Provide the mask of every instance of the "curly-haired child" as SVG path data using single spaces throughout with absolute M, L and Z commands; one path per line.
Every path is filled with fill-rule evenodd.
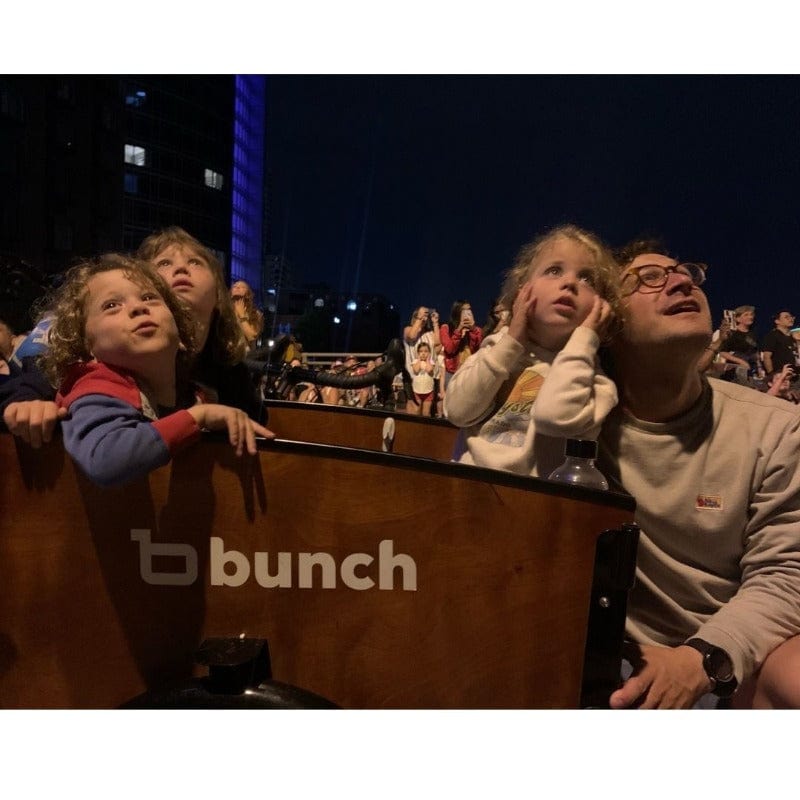
M 451 379 L 444 401 L 445 416 L 461 429 L 456 457 L 462 462 L 545 478 L 564 460 L 564 438 L 597 439 L 602 422 L 618 401 L 615 384 L 601 371 L 597 358 L 598 347 L 612 324 L 617 296 L 616 268 L 611 253 L 596 236 L 573 225 L 563 225 L 523 247 L 505 280 L 501 301 L 512 312 L 508 324 L 484 340 L 480 349 L 466 360 Z
M 123 484 L 167 463 L 175 453 L 198 439 L 201 429 L 228 430 L 229 439 L 238 454 L 256 452 L 255 435 L 272 438 L 273 434 L 235 408 L 214 403 L 202 403 L 202 394 L 186 393 L 189 360 L 194 353 L 196 328 L 190 313 L 149 263 L 114 253 L 71 267 L 50 306 L 53 319 L 49 334 L 49 347 L 42 359 L 43 369 L 59 389 L 55 402 L 69 413 L 62 421 L 65 448 L 91 480 L 103 486 Z

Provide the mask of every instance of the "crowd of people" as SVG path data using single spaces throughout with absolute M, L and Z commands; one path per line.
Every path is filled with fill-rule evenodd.
M 755 308 L 741 305 L 713 332 L 702 263 L 679 261 L 660 242 L 635 241 L 613 253 L 595 233 L 563 224 L 522 247 L 483 326 L 477 326 L 469 302 L 457 300 L 444 324 L 435 309 L 419 306 L 404 329 L 405 366 L 402 379 L 407 412 L 444 416 L 460 429 L 458 457 L 464 463 L 545 478 L 562 462 L 566 440 L 589 439 L 598 442 L 600 467 L 613 488 L 633 495 L 640 532 L 636 582 L 628 602 L 626 670 L 609 703 L 612 708 L 683 708 L 720 704 L 740 708 L 800 708 L 800 416 L 793 387 L 799 355 L 793 316 L 785 308 L 773 315 L 773 329 L 760 340 L 754 335 Z M 260 420 L 263 391 L 244 361 L 264 326 L 247 284 L 225 285 L 220 265 L 211 251 L 179 227 L 148 236 L 134 256 L 111 254 L 72 267 L 30 334 L 20 342 L 15 332 L 0 324 L 4 374 L 0 375 L 0 409 L 6 429 L 35 448 L 47 443 L 60 424 L 66 450 L 92 479 L 104 485 L 123 483 L 167 462 L 176 451 L 195 442 L 202 429 L 225 431 L 239 456 L 256 452 L 255 437 L 273 437 Z M 367 405 L 370 391 L 318 386 L 311 381 L 294 394 L 298 400 Z M 351 374 L 377 367 L 348 358 L 336 367 Z M 288 362 L 302 364 L 299 351 Z
M 756 308 L 751 305 L 742 305 L 733 310 L 726 310 L 720 325 L 700 360 L 700 368 L 711 376 L 745 385 L 781 398 L 796 404 L 800 402 L 800 392 L 797 385 L 800 378 L 800 328 L 794 328 L 795 316 L 787 309 L 778 309 L 771 317 L 772 328 L 760 339 L 755 331 Z
M 333 386 L 320 385 L 307 381 L 283 385 L 279 395 L 281 399 L 315 402 L 354 407 L 381 406 L 423 417 L 442 417 L 447 385 L 460 366 L 479 349 L 486 333 L 502 328 L 511 312 L 498 301 L 492 301 L 490 314 L 484 326 L 477 325 L 469 301 L 458 300 L 453 303 L 448 321 L 440 324 L 438 312 L 425 306 L 416 307 L 402 333 L 402 340 L 405 352 L 405 368 L 396 375 L 391 396 L 382 401 L 376 385 L 355 389 L 343 389 Z M 354 377 L 373 372 L 383 361 L 382 355 L 359 362 L 353 355 L 346 355 L 321 371 L 326 374 Z M 285 361 L 290 366 L 305 366 L 301 354 Z

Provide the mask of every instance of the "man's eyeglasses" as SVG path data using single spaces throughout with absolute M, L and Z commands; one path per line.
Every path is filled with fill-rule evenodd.
M 706 277 L 707 265 L 699 263 L 692 263 L 688 262 L 666 267 L 655 264 L 647 264 L 629 269 L 622 278 L 623 284 L 631 275 L 637 279 L 637 283 L 632 292 L 641 284 L 650 288 L 659 289 L 665 286 L 668 280 L 669 274 L 673 272 L 688 277 L 693 285 L 699 287 L 705 282 Z

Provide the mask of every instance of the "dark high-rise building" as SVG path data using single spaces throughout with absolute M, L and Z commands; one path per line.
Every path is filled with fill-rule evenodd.
M 21 261 L 47 273 L 60 272 L 74 260 L 112 250 L 134 250 L 145 236 L 169 224 L 183 227 L 216 252 L 230 275 L 247 280 L 259 295 L 262 271 L 264 207 L 265 77 L 259 76 L 147 76 L 0 76 L 0 263 L 18 265 Z
M 226 267 L 230 267 L 233 181 L 234 79 L 229 76 L 126 76 L 119 80 L 124 124 L 120 154 L 124 159 L 122 235 L 124 249 L 135 249 L 144 237 L 154 230 L 170 225 L 180 225 L 218 253 Z
M 118 80 L 113 78 L 4 76 L 0 78 L 0 250 L 2 259 L 21 259 L 46 272 L 60 271 L 75 258 L 122 247 L 123 179 L 123 116 L 118 95 Z

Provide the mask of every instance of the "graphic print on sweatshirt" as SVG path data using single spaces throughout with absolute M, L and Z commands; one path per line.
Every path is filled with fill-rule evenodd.
M 498 394 L 499 407 L 495 414 L 483 425 L 480 435 L 483 440 L 513 447 L 523 447 L 529 425 L 532 407 L 544 381 L 544 377 L 535 365 L 525 368 L 515 380 L 511 379 L 503 386 Z

